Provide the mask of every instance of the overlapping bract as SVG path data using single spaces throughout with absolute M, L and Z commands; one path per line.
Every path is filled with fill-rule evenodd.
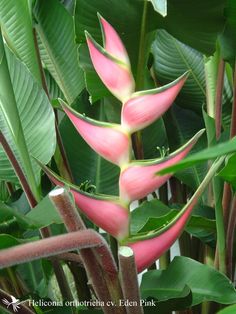
M 65 112 L 85 141 L 100 155 L 111 162 L 120 166 L 121 170 L 119 182 L 120 194 L 119 200 L 109 197 L 91 195 L 80 191 L 71 186 L 71 191 L 74 195 L 76 203 L 89 219 L 115 237 L 123 243 L 127 243 L 134 251 L 138 272 L 150 265 L 172 245 L 183 229 L 193 207 L 192 205 L 185 209 L 183 213 L 176 221 L 163 229 L 163 233 L 153 238 L 132 243 L 127 239 L 129 235 L 129 214 L 128 207 L 131 201 L 142 198 L 156 189 L 169 179 L 170 175 L 159 176 L 155 173 L 178 162 L 186 156 L 203 132 L 198 132 L 190 141 L 177 151 L 163 159 L 136 161 L 131 161 L 131 134 L 151 124 L 163 114 L 172 104 L 187 78 L 186 73 L 171 83 L 160 88 L 146 91 L 134 92 L 135 86 L 128 55 L 120 38 L 111 25 L 103 18 L 99 16 L 101 26 L 103 34 L 104 49 L 86 32 L 87 42 L 92 62 L 97 73 L 110 92 L 122 102 L 121 123 L 120 125 L 97 121 L 86 117 L 67 106 L 64 102 L 60 101 Z M 50 172 L 49 176 L 55 184 L 62 184 L 61 180 Z

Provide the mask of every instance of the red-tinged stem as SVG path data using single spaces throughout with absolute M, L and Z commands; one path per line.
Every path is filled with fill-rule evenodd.
M 31 207 L 32 208 L 36 206 L 37 202 L 32 192 L 25 176 L 16 158 L 4 136 L 0 130 L 0 141 L 16 173 L 27 198 Z M 58 280 L 58 283 L 64 282 L 63 286 L 66 286 L 65 281 L 66 280 L 65 276 L 60 276 L 61 272 L 62 273 L 60 264 L 56 261 L 53 262 L 53 263 L 56 276 Z M 43 237 L 47 237 L 50 236 L 50 232 L 48 228 L 42 228 L 40 232 Z M 64 297 L 68 295 L 67 288 L 67 290 L 63 290 L 61 291 Z
M 58 167 L 61 171 L 64 177 L 70 181 L 71 182 L 73 182 L 73 176 L 71 171 L 66 153 L 59 130 L 58 125 L 57 113 L 54 109 L 55 117 L 56 117 L 55 122 L 55 126 L 57 139 L 57 143 L 62 161 L 63 167 L 59 167 L 61 166 L 59 164 Z M 39 49 L 37 38 L 37 36 L 35 28 L 33 30 L 34 39 L 34 43 L 37 56 L 38 64 L 40 72 L 41 79 L 43 88 L 50 102 L 50 97 L 48 89 L 46 82 L 45 75 L 42 65 Z
M 0 268 L 3 268 L 35 260 L 43 258 L 46 258 L 60 254 L 70 251 L 81 249 L 90 248 L 95 248 L 99 249 L 104 246 L 106 246 L 105 240 L 97 233 L 95 231 L 88 229 L 61 235 L 55 236 L 16 246 L 6 249 L 1 249 L 0 262 Z
M 140 303 L 140 295 L 138 282 L 137 275 L 137 271 L 133 252 L 131 248 L 124 246 L 120 247 L 118 253 L 121 284 L 124 297 L 124 301 L 128 300 L 128 302 L 132 302 L 131 306 L 127 305 L 126 310 L 127 314 L 144 314 L 143 309 Z
M 236 222 L 236 198 L 235 195 L 232 201 L 231 209 L 229 219 L 227 234 L 226 238 L 227 252 L 227 273 L 230 279 L 233 280 L 233 272 L 234 274 L 233 267 L 233 254 L 234 242 L 234 238 Z
M 15 156 L 11 148 L 5 138 L 2 132 L 0 130 L 0 142 L 2 145 L 5 152 L 8 157 L 9 160 L 12 165 L 25 193 L 28 200 L 31 206 L 31 207 L 35 207 L 37 204 L 37 202 L 32 192 L 24 173 L 23 172 L 20 165 Z
M 11 313 L 15 314 L 16 313 L 13 309 L 12 307 L 8 307 L 2 303 L 2 300 L 5 299 L 11 302 L 11 295 L 4 291 L 0 289 L 0 307 L 2 307 L 6 312 L 6 310 Z M 20 306 L 19 314 L 35 314 L 35 312 L 28 307 L 23 303 L 22 303 L 18 306 Z
M 232 195 L 231 191 L 230 184 L 226 183 L 224 184 L 223 201 L 224 219 L 226 228 L 227 228 L 230 212 L 230 206 Z M 234 137 L 236 134 L 236 61 L 235 64 L 234 72 L 234 76 L 233 83 L 234 81 L 233 91 L 233 102 L 231 118 L 231 123 L 230 138 Z
M 223 59 L 221 59 L 219 65 L 218 69 L 217 84 L 216 89 L 215 108 L 215 117 L 216 135 L 216 139 L 218 140 L 220 136 L 221 132 L 222 111 L 222 99 L 224 84 L 224 83 L 225 63 Z
M 58 259 L 68 262 L 74 262 L 78 264 L 79 264 L 80 267 L 84 267 L 80 256 L 78 254 L 74 253 L 62 253 L 64 254 L 60 254 L 55 257 L 49 258 L 52 260 L 56 258 L 57 259 Z
M 231 122 L 231 132 L 230 134 L 231 138 L 235 136 L 236 134 L 236 63 L 235 61 L 234 77 L 234 81 L 233 98 L 233 104 L 231 118 L 232 119 Z
M 88 249 L 84 249 L 80 250 L 80 255 L 87 273 L 92 283 L 95 292 L 100 300 L 105 302 L 104 311 L 106 313 L 112 313 L 113 310 L 107 306 L 108 302 L 112 300 L 117 304 L 122 297 L 121 287 L 119 283 L 117 266 L 116 265 L 111 252 L 110 252 L 106 242 L 104 241 L 102 246 L 92 250 Z M 64 188 L 60 188 L 49 193 L 50 198 L 59 212 L 64 222 L 68 232 L 72 232 L 85 229 L 84 223 L 80 217 L 78 212 Z M 116 309 L 116 313 L 125 313 L 125 308 L 120 307 Z

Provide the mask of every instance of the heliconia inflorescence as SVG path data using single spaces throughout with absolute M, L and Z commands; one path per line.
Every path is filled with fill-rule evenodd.
M 129 206 L 131 201 L 141 199 L 158 188 L 170 178 L 170 174 L 158 175 L 157 172 L 175 164 L 180 161 L 187 155 L 204 131 L 200 131 L 181 148 L 167 157 L 150 160 L 144 160 L 132 161 L 132 155 L 131 136 L 133 132 L 145 128 L 156 120 L 169 109 L 185 82 L 188 74 L 184 74 L 173 82 L 160 88 L 144 91 L 134 92 L 135 86 L 128 55 L 126 50 L 119 36 L 112 26 L 104 18 L 99 15 L 100 24 L 102 29 L 104 47 L 102 47 L 86 32 L 87 43 L 94 68 L 101 79 L 110 92 L 122 102 L 121 123 L 115 124 L 103 122 L 91 119 L 75 111 L 62 100 L 60 102 L 65 112 L 77 130 L 91 148 L 104 158 L 120 167 L 119 189 L 120 193 L 119 198 L 111 196 L 89 194 L 81 191 L 74 186 L 68 184 L 78 206 L 87 217 L 98 226 L 118 239 L 122 244 L 126 243 L 133 249 L 138 271 L 141 271 L 150 265 L 170 247 L 183 230 L 193 208 L 192 204 L 184 210 L 183 214 L 172 224 L 167 225 L 162 233 L 152 238 L 134 242 L 129 239 L 129 227 L 130 223 Z M 63 185 L 64 181 L 50 170 L 44 167 L 45 171 L 53 182 L 58 185 Z

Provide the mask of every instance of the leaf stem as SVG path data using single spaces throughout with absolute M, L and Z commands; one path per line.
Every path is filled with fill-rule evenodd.
M 227 234 L 226 238 L 227 256 L 227 274 L 232 281 L 233 281 L 234 272 L 233 265 L 233 256 L 234 240 L 236 221 L 236 197 L 234 196 L 232 201 L 229 219 Z

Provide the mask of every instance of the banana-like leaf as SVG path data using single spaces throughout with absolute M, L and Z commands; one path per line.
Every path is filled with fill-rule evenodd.
M 80 93 L 84 87 L 83 71 L 79 67 L 77 56 L 77 47 L 74 40 L 75 36 L 74 32 L 73 19 L 70 14 L 59 1 L 55 0 L 45 1 L 47 0 L 38 0 L 35 9 L 35 16 L 38 23 L 36 27 L 40 40 L 39 44 L 42 61 L 53 77 L 62 91 L 67 101 L 71 104 Z
M 48 163 L 54 152 L 56 140 L 54 125 L 54 115 L 51 106 L 45 93 L 28 70 L 10 51 L 6 46 L 6 54 L 5 54 L 3 43 L 0 47 L 1 58 L 0 71 L 0 129 L 6 138 L 25 173 L 31 186 L 36 186 L 40 181 L 40 169 L 31 156 L 31 155 L 39 159 L 44 164 Z M 19 182 L 18 181 L 13 169 L 5 154 L 2 147 L 0 147 L 0 179 L 15 183 Z
M 31 9 L 29 6 L 30 1 L 26 0 L 0 0 L 0 23 L 3 35 L 8 44 L 14 52 L 26 65 L 30 71 L 39 82 L 41 82 L 40 74 L 38 64 L 37 57 L 34 46 L 34 41 L 32 27 Z
M 181 42 L 172 36 L 167 32 L 163 30 L 158 30 L 156 38 L 152 46 L 152 51 L 154 58 L 154 70 L 156 75 L 157 81 L 163 84 L 168 83 L 186 71 L 190 71 L 190 74 L 179 95 L 176 100 L 176 103 L 180 106 L 194 111 L 199 114 L 201 114 L 202 106 L 206 101 L 206 86 L 204 62 L 204 58 L 203 54 Z M 229 119 L 231 113 L 232 91 L 227 77 L 225 75 L 223 98 L 223 113 L 222 111 L 224 125 L 228 126 L 230 122 Z

